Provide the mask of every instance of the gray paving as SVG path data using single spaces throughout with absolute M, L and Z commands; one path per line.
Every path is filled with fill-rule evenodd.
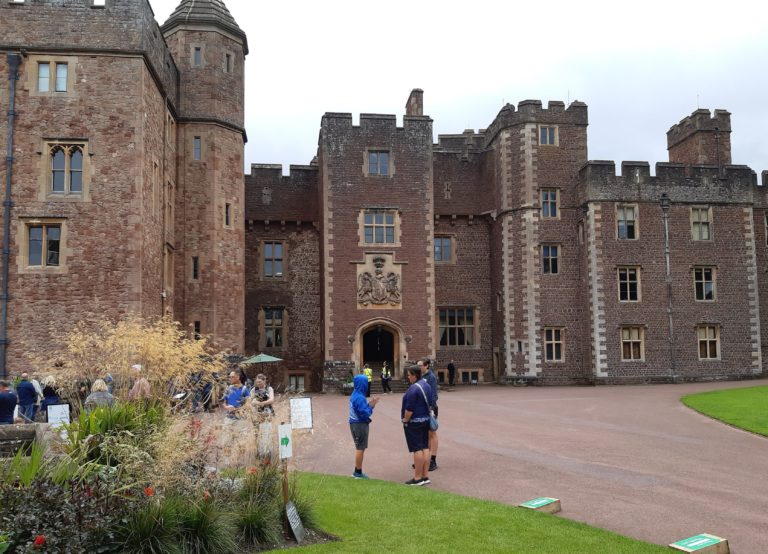
M 440 394 L 439 470 L 430 474 L 433 488 L 513 504 L 541 496 L 560 497 L 563 509 L 561 516 L 662 545 L 706 531 L 729 539 L 732 554 L 768 553 L 768 439 L 729 427 L 687 409 L 678 399 L 685 394 L 715 389 L 767 385 L 768 379 L 759 381 L 645 386 L 568 387 L 465 387 Z M 315 426 L 312 434 L 295 438 L 295 462 L 300 470 L 346 475 L 353 470 L 353 447 L 347 423 L 348 399 L 340 395 L 315 395 L 313 402 Z M 373 478 L 401 482 L 413 476 L 399 418 L 401 395 L 385 395 L 375 411 L 364 469 Z

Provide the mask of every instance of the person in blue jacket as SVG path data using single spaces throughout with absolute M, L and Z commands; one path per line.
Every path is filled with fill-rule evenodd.
M 366 398 L 366 393 L 369 387 L 368 378 L 365 374 L 360 374 L 355 376 L 353 383 L 354 389 L 349 400 L 349 421 L 351 432 L 355 446 L 355 467 L 352 476 L 357 479 L 368 479 L 368 476 L 362 470 L 364 453 L 368 446 L 369 427 L 373 410 L 380 397 Z
M 35 403 L 37 400 L 37 393 L 35 387 L 29 380 L 28 374 L 26 372 L 21 374 L 20 380 L 16 386 L 16 392 L 18 399 L 19 415 L 28 423 L 33 422 L 34 418 L 34 413 Z

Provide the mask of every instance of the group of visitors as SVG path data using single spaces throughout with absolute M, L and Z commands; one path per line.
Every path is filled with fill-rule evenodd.
M 47 415 L 47 406 L 61 403 L 54 376 L 47 376 L 41 383 L 34 377 L 25 372 L 21 374 L 14 388 L 8 380 L 0 380 L 0 424 L 27 423 L 35 421 L 40 414 Z
M 431 362 L 429 358 L 422 358 L 415 367 L 407 368 L 407 377 L 410 385 L 403 397 L 400 415 L 408 451 L 413 454 L 413 462 L 414 476 L 404 483 L 413 486 L 423 486 L 431 483 L 428 472 L 438 470 L 437 459 L 438 442 L 437 421 L 438 381 L 431 369 Z M 349 424 L 355 447 L 355 467 L 352 476 L 357 479 L 369 479 L 363 471 L 363 462 L 365 451 L 368 447 L 369 427 L 374 409 L 380 398 L 376 397 L 365 399 L 370 387 L 367 376 L 363 373 L 356 376 L 353 381 L 354 389 L 349 401 Z M 432 421 L 436 422 L 433 429 Z
M 229 375 L 230 384 L 227 388 L 223 397 L 224 409 L 227 413 L 227 420 L 233 420 L 242 419 L 245 413 L 243 409 L 250 401 L 250 407 L 262 418 L 267 419 L 274 415 L 274 406 L 275 396 L 273 388 L 267 384 L 267 377 L 263 374 L 258 374 L 255 379 L 254 386 L 250 388 L 244 383 L 240 371 L 231 371 Z

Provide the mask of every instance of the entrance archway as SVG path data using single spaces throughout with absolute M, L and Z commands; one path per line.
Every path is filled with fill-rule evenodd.
M 395 366 L 395 336 L 391 331 L 382 325 L 376 325 L 367 330 L 362 336 L 362 355 L 363 362 L 369 364 L 372 369 L 376 370 L 381 369 L 385 361 L 390 369 Z

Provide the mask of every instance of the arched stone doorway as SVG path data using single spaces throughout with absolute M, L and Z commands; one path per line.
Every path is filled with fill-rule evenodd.
M 394 352 L 394 334 L 387 328 L 382 325 L 377 325 L 368 329 L 362 336 L 362 362 L 369 364 L 372 369 L 377 370 L 382 368 L 384 361 L 389 368 L 393 368 L 395 359 Z
M 375 319 L 362 324 L 358 329 L 354 341 L 354 349 L 353 360 L 359 368 L 365 363 L 369 363 L 374 370 L 379 370 L 385 360 L 392 373 L 393 377 L 397 378 L 402 377 L 402 358 L 407 355 L 406 344 L 406 338 L 401 328 L 394 322 L 387 319 Z

